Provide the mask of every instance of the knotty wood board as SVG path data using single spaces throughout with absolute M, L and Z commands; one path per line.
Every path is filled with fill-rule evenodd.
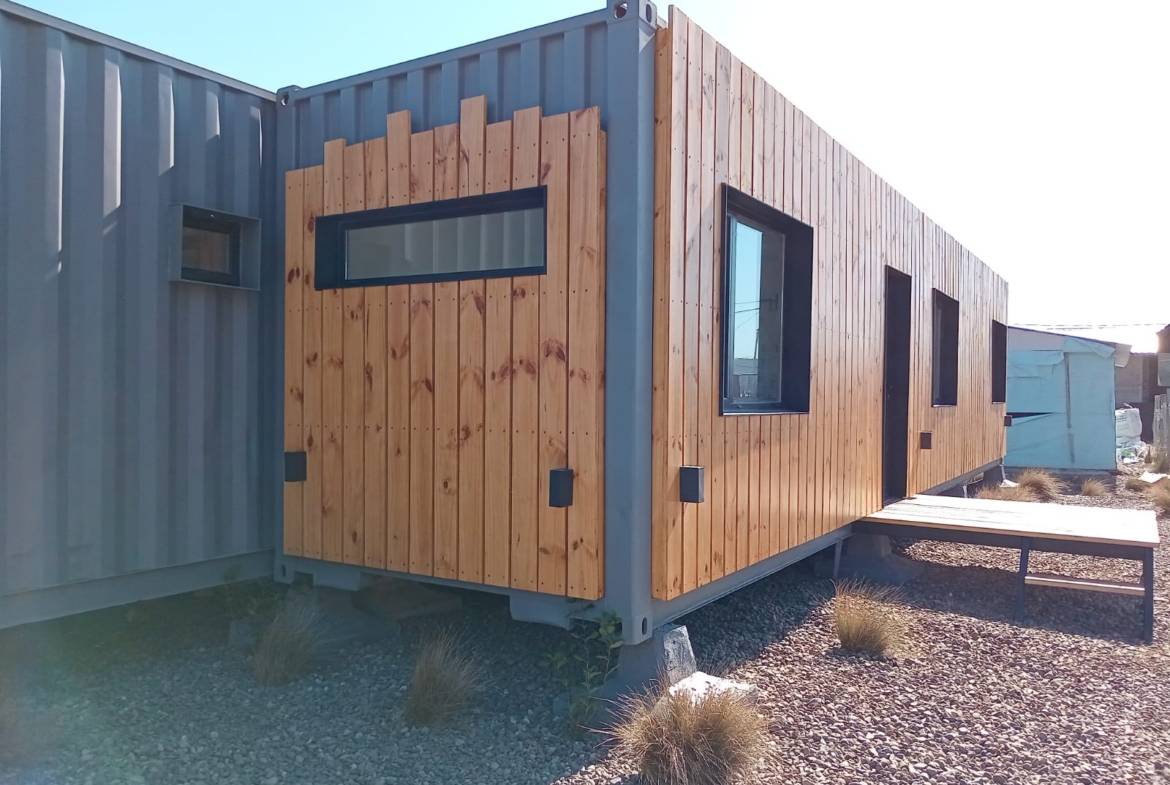
M 464 99 L 458 123 L 412 132 L 410 112 L 388 114 L 385 135 L 352 143 L 334 139 L 325 144 L 325 165 L 289 172 L 286 181 L 286 450 L 304 449 L 308 457 L 308 479 L 284 485 L 287 553 L 358 565 L 597 600 L 604 594 L 605 137 L 597 107 L 545 117 L 538 108 L 520 110 L 510 120 L 489 124 L 486 97 Z M 317 291 L 313 286 L 315 216 L 537 186 L 548 186 L 547 273 L 539 276 Z M 548 506 L 548 469 L 570 467 L 576 474 L 575 504 L 567 510 Z

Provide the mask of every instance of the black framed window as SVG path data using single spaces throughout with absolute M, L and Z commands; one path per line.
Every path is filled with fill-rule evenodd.
M 542 187 L 320 217 L 316 225 L 316 265 L 315 284 L 317 289 L 445 281 L 543 274 L 546 269 L 546 188 Z
M 809 409 L 813 228 L 731 187 L 724 184 L 723 295 L 721 409 L 722 413 L 805 412 Z
M 991 325 L 991 399 L 993 403 L 1002 403 L 1006 401 L 1007 328 L 1005 324 L 992 320 Z
M 958 378 L 959 306 L 958 301 L 935 289 L 933 293 L 932 344 L 932 401 L 935 406 L 957 406 Z
M 240 286 L 240 264 L 241 224 L 236 218 L 197 207 L 182 206 L 181 262 L 181 277 L 190 280 L 234 286 Z

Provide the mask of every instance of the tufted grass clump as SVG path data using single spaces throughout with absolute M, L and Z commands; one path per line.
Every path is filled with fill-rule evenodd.
M 404 718 L 408 724 L 416 726 L 436 726 L 448 724 L 462 711 L 481 687 L 484 673 L 452 633 L 444 632 L 425 641 L 418 652 L 405 703 Z
M 1124 486 L 1127 490 L 1137 492 L 1144 492 L 1148 489 L 1148 484 L 1139 478 L 1131 476 L 1124 481 Z
M 47 717 L 40 713 L 32 713 L 28 704 L 22 704 L 18 701 L 16 677 L 0 671 L 0 769 L 5 765 L 19 766 L 39 761 L 47 755 L 58 738 L 58 728 L 49 722 Z
M 1029 489 L 1039 501 L 1045 502 L 1053 500 L 1060 496 L 1063 490 L 1061 483 L 1051 474 L 1041 469 L 1030 468 L 1022 471 L 1016 479 L 1017 486 Z
M 1149 497 L 1160 512 L 1164 515 L 1170 515 L 1170 488 L 1164 486 L 1160 484 L 1151 488 L 1149 492 Z
M 1089 478 L 1082 481 L 1080 489 L 1080 495 L 1090 497 L 1096 497 L 1105 496 L 1109 493 L 1108 488 L 1104 482 L 1098 479 Z
M 253 654 L 252 662 L 254 675 L 259 683 L 268 686 L 287 684 L 301 677 L 311 669 L 320 639 L 321 611 L 312 597 L 289 594 L 262 635 Z
M 634 761 L 643 785 L 721 785 L 732 782 L 748 770 L 760 756 L 765 744 L 765 724 L 748 698 L 734 690 L 711 690 L 699 695 L 683 689 L 673 694 L 667 690 L 631 697 L 618 706 L 618 722 L 610 732 L 622 753 Z
M 891 611 L 889 604 L 898 598 L 897 591 L 891 587 L 877 586 L 861 581 L 846 580 L 837 583 L 834 607 L 834 621 L 841 648 L 846 651 L 863 653 L 882 658 L 890 657 L 901 648 L 904 638 L 904 627 Z
M 0 763 L 15 761 L 20 757 L 23 740 L 21 736 L 21 723 L 18 716 L 18 711 L 10 684 L 6 678 L 0 678 Z
M 1021 486 L 1001 486 L 986 486 L 977 491 L 977 498 L 984 499 L 1027 502 L 1039 501 L 1032 489 Z

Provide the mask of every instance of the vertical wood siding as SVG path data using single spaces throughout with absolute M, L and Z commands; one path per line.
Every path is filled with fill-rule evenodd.
M 489 125 L 486 98 L 464 98 L 458 122 L 412 133 L 409 111 L 387 115 L 385 136 L 351 144 L 339 139 L 325 144 L 324 165 L 289 171 L 286 176 L 286 448 L 307 452 L 308 477 L 304 483 L 285 483 L 285 552 L 345 563 L 592 599 L 603 595 L 604 139 L 597 107 L 543 118 L 536 107 Z M 548 187 L 547 273 L 542 276 L 315 291 L 313 284 L 315 216 L 537 186 Z M 548 506 L 548 470 L 566 466 L 575 471 L 574 505 L 566 510 Z
M 667 600 L 822 535 L 881 508 L 882 394 L 885 266 L 912 276 L 913 295 L 908 484 L 911 493 L 933 487 L 1003 457 L 1003 405 L 990 402 L 990 323 L 1007 317 L 1007 284 L 683 14 L 672 7 L 669 26 L 656 33 L 655 192 L 652 594 Z M 724 182 L 814 227 L 814 261 L 810 411 L 805 414 L 720 416 L 722 219 L 717 205 Z M 931 406 L 931 291 L 936 288 L 960 301 L 959 400 L 955 407 Z M 678 468 L 685 463 L 706 466 L 707 500 L 699 505 L 679 503 Z M 919 450 L 919 432 L 933 432 L 933 450 Z

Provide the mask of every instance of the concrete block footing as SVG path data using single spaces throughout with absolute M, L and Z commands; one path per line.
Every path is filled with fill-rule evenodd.
M 671 686 L 697 673 L 697 667 L 686 626 L 669 624 L 656 629 L 648 640 L 636 645 L 625 645 L 620 648 L 617 670 L 601 689 L 601 697 L 606 700 L 645 690 L 655 683 Z
M 380 618 L 354 605 L 354 593 L 342 590 L 316 586 L 310 593 L 308 601 L 316 603 L 321 612 L 321 626 L 319 649 L 323 653 L 339 650 L 355 643 L 366 643 L 383 641 L 396 637 L 400 631 L 399 625 L 392 619 Z
M 853 534 L 844 544 L 838 577 L 870 580 L 875 582 L 901 585 L 919 576 L 924 568 L 920 564 L 893 553 L 889 537 L 885 535 L 867 534 Z

